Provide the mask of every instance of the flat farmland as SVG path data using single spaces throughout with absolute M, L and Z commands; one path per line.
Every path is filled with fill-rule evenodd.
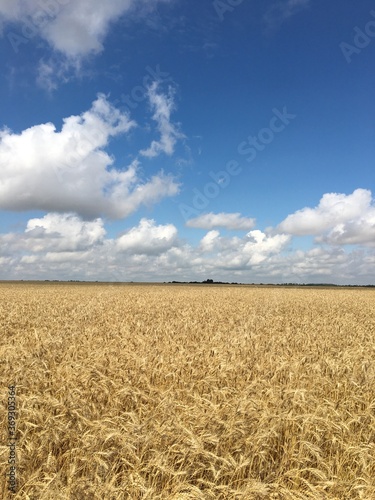
M 0 369 L 3 409 L 1 413 L 0 497 L 23 499 L 132 499 L 166 500 L 199 499 L 288 500 L 297 499 L 375 499 L 375 290 L 196 285 L 134 285 L 41 283 L 1 283 L 0 288 Z M 17 494 L 8 493 L 8 446 L 7 401 L 9 385 L 16 385 L 16 454 Z

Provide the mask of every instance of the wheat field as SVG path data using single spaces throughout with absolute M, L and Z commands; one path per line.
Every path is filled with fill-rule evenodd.
M 0 288 L 1 368 L 2 401 L 0 462 L 1 466 L 0 498 L 41 500 L 84 499 L 178 500 L 199 499 L 287 500 L 298 499 L 375 499 L 375 292 L 370 289 L 334 289 L 196 285 L 138 285 L 39 283 L 1 283 Z M 7 409 L 8 385 L 16 385 L 17 419 L 17 493 L 8 492 L 8 464 Z

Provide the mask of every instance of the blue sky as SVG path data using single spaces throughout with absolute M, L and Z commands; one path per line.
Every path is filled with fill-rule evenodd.
M 375 284 L 374 98 L 375 10 L 372 2 L 301 0 L 214 0 L 193 3 L 186 0 L 13 0 L 0 2 L 1 112 L 0 159 L 0 278 L 5 279 L 77 279 L 121 281 L 216 280 L 252 282 L 331 282 L 341 284 Z

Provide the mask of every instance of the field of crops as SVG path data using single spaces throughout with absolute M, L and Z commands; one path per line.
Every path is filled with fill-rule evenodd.
M 2 403 L 0 435 L 0 498 L 43 500 L 84 499 L 212 500 L 375 499 L 375 289 L 317 289 L 198 285 L 22 284 L 0 284 L 0 371 Z M 16 385 L 16 461 L 17 494 L 8 493 L 9 454 L 7 416 L 8 385 Z

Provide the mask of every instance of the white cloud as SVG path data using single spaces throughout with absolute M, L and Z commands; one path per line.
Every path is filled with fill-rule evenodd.
M 103 226 L 103 222 L 100 218 L 93 221 L 83 221 L 73 214 L 62 214 L 50 213 L 41 218 L 29 219 L 25 232 L 29 243 L 28 248 L 42 250 L 53 249 L 55 252 L 85 250 L 103 241 L 106 232 Z
M 347 244 L 350 245 L 364 245 L 375 246 L 375 209 L 372 209 L 369 213 L 355 221 L 350 221 L 345 224 L 339 224 L 330 231 L 327 236 L 320 237 L 316 238 L 318 242 L 325 242 L 330 244 L 341 245 Z
M 259 230 L 252 230 L 247 235 L 248 240 L 245 244 L 243 250 L 244 254 L 249 256 L 249 263 L 254 265 L 264 261 L 269 255 L 281 252 L 290 241 L 290 236 L 283 234 L 279 234 L 272 236 L 267 235 Z
M 90 254 L 90 252 L 75 252 L 47 252 L 45 256 L 45 261 L 52 264 L 59 263 L 82 263 Z
M 187 227 L 205 229 L 211 229 L 215 227 L 221 227 L 225 228 L 229 230 L 247 230 L 252 229 L 255 225 L 255 219 L 251 218 L 242 217 L 240 213 L 221 213 L 215 214 L 211 212 L 211 213 L 204 214 L 192 219 L 188 220 L 186 224 Z
M 29 220 L 24 233 L 12 233 L 0 235 L 0 259 L 9 259 L 0 264 L 3 275 L 7 276 L 6 269 L 11 270 L 13 278 L 25 279 L 32 277 L 54 279 L 152 280 L 180 280 L 205 279 L 213 273 L 220 279 L 233 279 L 233 275 L 240 276 L 245 280 L 250 276 L 263 271 L 267 274 L 267 267 L 277 253 L 283 250 L 288 240 L 275 236 L 269 236 L 259 231 L 253 231 L 244 237 L 222 238 L 217 230 L 210 231 L 196 247 L 183 243 L 179 240 L 176 227 L 171 224 L 157 225 L 154 220 L 142 219 L 138 226 L 132 228 L 116 239 L 107 239 L 101 218 L 91 222 L 84 221 L 71 214 L 48 214 L 43 218 Z
M 72 62 L 51 59 L 46 61 L 42 58 L 39 62 L 36 83 L 42 88 L 51 93 L 56 90 L 61 83 L 67 83 L 72 77 L 71 69 L 75 69 L 76 73 L 78 73 L 80 69 L 80 65 L 78 61 L 74 63 Z
M 200 243 L 200 246 L 203 252 L 212 252 L 215 248 L 219 240 L 220 235 L 219 231 L 215 230 L 212 230 L 207 233 L 202 239 Z
M 137 254 L 157 255 L 166 251 L 176 244 L 177 234 L 177 230 L 175 226 L 171 224 L 163 225 L 156 225 L 154 220 L 141 219 L 139 226 L 131 229 L 117 240 L 117 246 L 120 251 L 125 251 Z
M 106 233 L 103 222 L 100 218 L 93 221 L 84 221 L 73 214 L 60 214 L 50 213 L 41 218 L 37 218 L 29 220 L 23 233 L 0 234 L 0 254 L 7 259 L 11 259 L 13 263 L 19 261 L 20 264 L 30 264 L 39 263 L 41 267 L 51 259 L 51 255 L 60 255 L 60 261 L 65 254 L 65 261 L 72 261 L 79 260 L 90 252 L 94 252 L 105 243 L 105 237 Z
M 106 1 L 98 0 L 0 0 L 0 36 L 6 37 L 15 53 L 19 53 L 29 43 L 44 40 L 51 49 L 51 54 L 47 60 L 41 59 L 37 65 L 37 83 L 43 88 L 50 92 L 56 90 L 59 84 L 65 83 L 74 77 L 83 75 L 83 63 L 90 56 L 96 55 L 103 51 L 105 39 L 114 23 L 118 22 L 125 16 L 133 16 L 149 19 L 152 12 L 158 4 L 171 2 L 174 0 L 110 0 Z
M 332 244 L 375 244 L 375 206 L 372 198 L 371 191 L 363 189 L 356 189 L 353 193 L 349 195 L 334 193 L 330 193 L 323 195 L 318 206 L 314 208 L 305 208 L 290 215 L 278 226 L 278 230 L 295 235 L 316 235 L 318 242 L 326 242 Z
M 164 197 L 176 195 L 179 189 L 172 177 L 161 172 L 146 182 L 142 182 L 138 174 L 139 163 L 135 161 L 126 169 L 120 171 L 113 167 L 114 159 L 105 150 L 111 138 L 127 133 L 135 126 L 135 122 L 110 104 L 104 95 L 99 95 L 90 110 L 78 116 L 71 116 L 64 119 L 61 131 L 57 131 L 52 123 L 37 125 L 16 134 L 5 128 L 0 133 L 0 208 L 6 210 L 39 210 L 55 212 L 74 212 L 85 217 L 97 217 L 103 215 L 113 218 L 125 217 L 137 210 L 140 206 L 155 203 Z
M 242 238 L 235 237 L 229 238 L 225 237 L 221 237 L 219 231 L 213 230 L 208 232 L 200 242 L 198 249 L 203 253 L 210 253 L 211 262 L 212 266 L 221 269 L 235 269 L 244 271 L 252 268 L 269 259 L 273 255 L 281 253 L 290 242 L 290 236 L 282 234 L 273 235 L 269 235 L 259 230 L 254 230 L 249 232 Z
M 16 0 L 1 0 L 0 7 L 0 22 L 1 34 L 3 34 L 3 30 L 5 21 L 10 20 L 14 21 L 21 18 L 21 2 Z
M 55 68 L 49 63 L 43 62 L 45 61 L 40 61 L 38 71 L 37 81 L 38 85 L 50 92 L 56 90 L 58 86 L 56 81 L 55 74 Z
M 149 158 L 153 158 L 157 156 L 161 153 L 164 153 L 169 156 L 173 154 L 177 140 L 184 137 L 184 135 L 178 131 L 177 127 L 171 123 L 171 114 L 174 109 L 174 101 L 171 87 L 169 90 L 169 94 L 165 95 L 160 92 L 158 82 L 153 82 L 153 83 L 148 90 L 148 97 L 152 108 L 154 112 L 153 119 L 156 123 L 161 136 L 159 141 L 152 141 L 150 147 L 140 152 L 141 155 Z
M 289 247 L 290 237 L 284 234 L 271 234 L 258 230 L 252 230 L 243 237 L 222 237 L 217 230 L 209 231 L 197 245 L 184 243 L 179 239 L 176 227 L 171 224 L 158 224 L 153 220 L 142 219 L 137 226 L 131 228 L 124 234 L 115 239 L 107 237 L 103 220 L 85 221 L 75 215 L 50 213 L 41 218 L 32 219 L 26 224 L 24 232 L 0 234 L 0 272 L 4 279 L 74 279 L 124 281 L 140 281 L 203 280 L 209 278 L 222 281 L 257 282 L 295 282 L 299 283 L 316 282 L 356 283 L 360 284 L 375 283 L 375 249 L 360 248 L 350 251 L 338 246 L 315 246 L 307 251 L 293 250 Z
M 2 0 L 0 4 L 0 21 L 3 26 L 7 22 L 18 23 L 19 29 L 14 35 L 21 36 L 27 41 L 37 36 L 41 37 L 47 41 L 54 50 L 59 52 L 71 59 L 81 58 L 89 54 L 98 53 L 103 49 L 103 41 L 109 30 L 111 24 L 135 8 L 142 6 L 152 7 L 165 0 L 112 0 L 104 2 L 100 0 Z

